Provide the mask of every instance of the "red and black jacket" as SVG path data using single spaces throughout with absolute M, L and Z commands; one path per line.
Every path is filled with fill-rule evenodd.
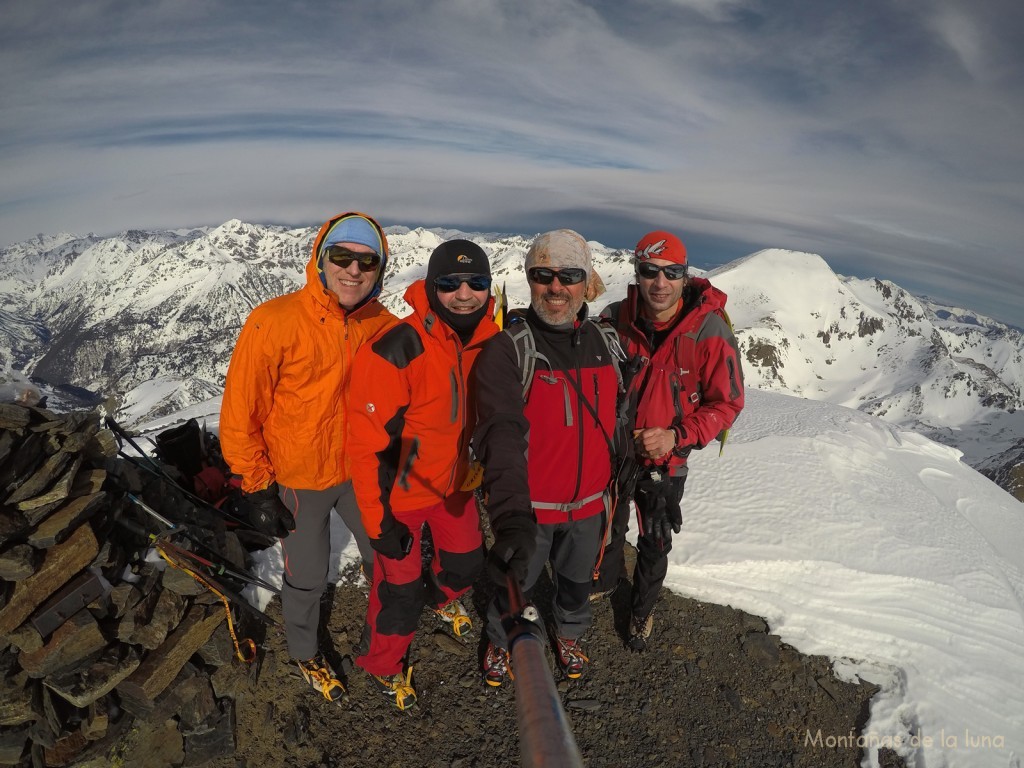
M 614 461 L 610 443 L 614 437 L 619 380 L 615 364 L 597 326 L 586 319 L 587 309 L 585 304 L 571 329 L 559 329 L 545 324 L 531 308 L 522 317 L 533 333 L 538 358 L 525 402 L 517 351 L 508 329 L 485 343 L 474 371 L 478 423 L 473 438 L 473 450 L 484 466 L 483 487 L 492 521 L 509 514 L 528 514 L 532 508 L 538 523 L 560 523 L 589 517 L 604 512 L 603 492 L 607 489 Z
M 683 307 L 674 324 L 655 346 L 653 330 L 641 319 L 638 290 L 635 285 L 629 286 L 626 300 L 609 305 L 601 314 L 614 320 L 628 358 L 631 375 L 628 396 L 636 405 L 635 428 L 658 427 L 672 429 L 676 432 L 676 446 L 667 464 L 671 476 L 684 474 L 689 449 L 702 448 L 731 426 L 744 405 L 743 377 L 736 339 L 729 325 L 719 312 L 724 310 L 727 295 L 702 278 L 692 278 L 683 295 Z

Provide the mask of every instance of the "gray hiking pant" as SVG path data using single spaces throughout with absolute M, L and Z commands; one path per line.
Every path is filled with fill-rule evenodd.
M 283 616 L 289 653 L 295 659 L 304 660 L 312 658 L 319 650 L 318 634 L 320 617 L 320 600 L 326 588 L 331 548 L 330 529 L 330 512 L 336 510 L 356 541 L 367 579 L 373 579 L 373 551 L 362 523 L 351 481 L 330 488 L 318 491 L 280 487 L 280 498 L 295 517 L 296 529 L 282 540 L 284 568 L 281 596 Z
M 546 565 L 550 561 L 554 590 L 552 611 L 554 623 L 553 628 L 558 637 L 578 640 L 590 626 L 592 619 L 592 608 L 589 597 L 594 567 L 602 541 L 603 515 L 597 514 L 580 521 L 538 525 L 537 547 L 528 568 L 523 590 L 525 598 L 530 599 L 532 592 Z M 501 622 L 501 616 L 509 611 L 508 590 L 498 587 L 488 607 L 486 631 L 489 639 L 497 646 L 507 649 L 507 637 Z

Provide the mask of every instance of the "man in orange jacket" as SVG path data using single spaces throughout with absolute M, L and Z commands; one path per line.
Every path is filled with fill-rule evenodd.
M 488 257 L 478 245 L 466 240 L 453 240 L 436 247 L 429 260 L 426 279 L 413 283 L 404 294 L 414 313 L 358 352 L 350 394 L 350 453 L 356 497 L 375 553 L 375 580 L 371 590 L 365 627 L 356 661 L 400 710 L 411 706 L 417 700 L 409 668 L 402 665 L 426 603 L 461 636 L 472 624 L 458 598 L 470 588 L 483 564 L 482 533 L 473 493 L 462 489 L 468 472 L 468 449 L 475 411 L 467 397 L 467 384 L 482 343 L 496 333 Z M 430 570 L 422 574 L 421 535 L 424 522 L 429 526 L 435 550 Z
M 258 305 L 247 318 L 231 358 L 220 416 L 220 439 L 223 453 L 233 472 L 240 476 L 251 519 L 257 529 L 282 539 L 284 573 L 281 597 L 288 649 L 307 683 L 329 700 L 339 700 L 346 691 L 317 645 L 320 600 L 326 586 L 330 553 L 330 511 L 335 508 L 357 542 L 367 578 L 373 581 L 372 553 L 356 502 L 349 473 L 347 406 L 354 356 L 359 347 L 398 321 L 378 301 L 388 256 L 387 238 L 377 222 L 365 214 L 354 212 L 337 215 L 322 226 L 314 242 L 304 288 Z

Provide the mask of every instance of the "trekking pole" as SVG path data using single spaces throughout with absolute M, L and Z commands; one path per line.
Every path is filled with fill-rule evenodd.
M 211 556 L 217 558 L 221 562 L 214 562 L 202 557 L 197 554 L 170 544 L 179 554 L 194 560 L 211 569 L 215 576 L 226 575 L 254 586 L 265 589 L 275 594 L 280 594 L 280 589 L 252 574 L 239 572 L 231 567 L 223 556 L 190 534 L 185 526 L 174 522 L 166 518 L 133 494 L 127 493 L 126 497 L 142 510 L 169 528 L 168 533 L 181 536 L 189 541 L 194 545 L 200 547 Z M 145 534 L 154 539 L 159 538 L 151 534 Z
M 115 434 L 126 442 L 139 453 L 140 457 L 145 460 L 146 465 L 130 456 L 122 450 L 118 452 L 120 456 L 136 467 L 156 476 L 176 489 L 195 505 L 212 511 L 247 528 L 252 527 L 250 522 L 241 518 L 206 501 L 184 487 L 167 473 L 159 464 L 140 447 L 134 440 L 111 416 L 107 415 L 104 422 Z
M 521 765 L 525 768 L 583 768 L 582 759 L 557 692 L 544 651 L 545 641 L 539 622 L 539 612 L 533 604 L 526 602 L 517 579 L 511 572 L 506 576 L 510 606 L 510 610 L 504 621 L 515 676 L 514 680 L 521 753 Z
M 251 604 L 243 597 L 215 580 L 208 574 L 203 574 L 204 578 L 210 584 L 203 584 L 208 587 L 212 585 L 218 592 L 222 593 L 245 612 L 264 623 L 276 627 L 281 627 L 278 622 Z M 141 526 L 124 518 L 119 518 L 116 523 L 127 530 L 146 539 L 149 544 L 159 551 L 169 552 L 173 555 L 186 552 L 170 544 L 159 536 L 150 533 Z M 177 568 L 177 564 L 171 564 Z

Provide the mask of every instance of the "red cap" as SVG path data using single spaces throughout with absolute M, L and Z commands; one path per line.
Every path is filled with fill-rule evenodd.
M 635 251 L 635 261 L 646 261 L 652 259 L 659 259 L 685 265 L 687 261 L 686 249 L 681 240 L 671 233 L 659 230 L 648 233 L 638 242 Z

